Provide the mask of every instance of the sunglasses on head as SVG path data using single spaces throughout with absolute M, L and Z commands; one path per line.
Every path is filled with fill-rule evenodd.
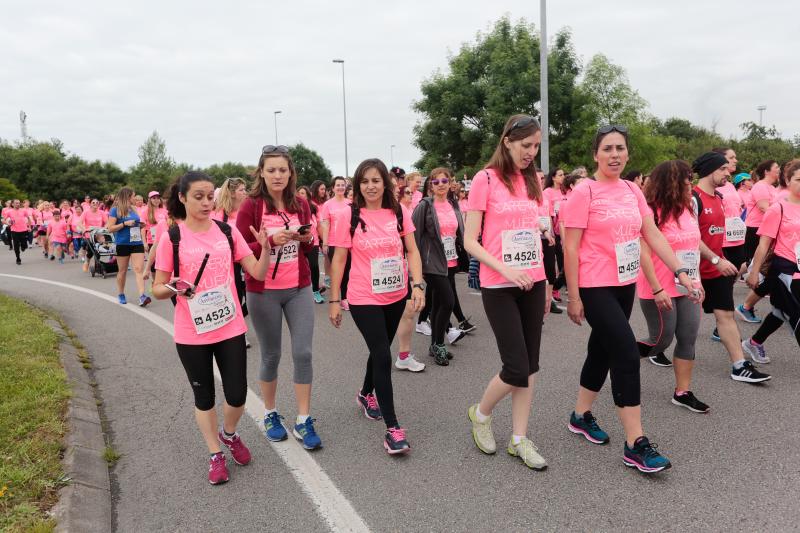
M 511 132 L 518 128 L 523 128 L 538 122 L 534 117 L 527 116 L 517 120 L 512 124 L 507 133 Z
M 597 134 L 604 135 L 615 131 L 623 134 L 627 134 L 628 130 L 625 126 L 621 125 L 616 125 L 612 124 L 610 125 L 606 125 L 602 126 L 597 130 Z
M 287 154 L 289 153 L 289 148 L 284 145 L 265 145 L 262 149 L 262 155 L 270 154 L 274 153 Z
M 444 184 L 448 184 L 449 182 L 449 178 L 443 178 L 439 179 L 433 179 L 431 180 L 431 184 L 435 186 L 437 185 Z

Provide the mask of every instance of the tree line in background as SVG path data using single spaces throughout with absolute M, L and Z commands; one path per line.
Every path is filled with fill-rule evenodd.
M 800 134 L 785 140 L 774 127 L 767 128 L 753 122 L 742 122 L 742 139 L 725 138 L 716 132 L 681 118 L 659 119 L 648 112 L 648 104 L 630 85 L 625 70 L 600 53 L 583 66 L 574 48 L 570 30 L 562 29 L 555 36 L 548 52 L 550 143 L 550 166 L 563 168 L 568 171 L 577 166 L 594 167 L 590 146 L 597 128 L 604 124 L 622 124 L 628 127 L 631 147 L 628 168 L 647 172 L 660 162 L 672 159 L 692 160 L 713 147 L 726 146 L 736 150 L 740 171 L 751 171 L 761 160 L 774 159 L 782 162 L 800 156 Z M 515 23 L 505 16 L 497 21 L 487 33 L 478 33 L 475 42 L 464 44 L 458 53 L 450 57 L 448 73 L 437 72 L 421 84 L 422 97 L 412 108 L 423 116 L 414 129 L 414 143 L 423 153 L 414 165 L 424 173 L 438 166 L 450 167 L 457 175 L 472 175 L 483 167 L 495 148 L 506 119 L 514 113 L 526 113 L 539 118 L 540 86 L 540 39 L 533 25 L 521 20 Z

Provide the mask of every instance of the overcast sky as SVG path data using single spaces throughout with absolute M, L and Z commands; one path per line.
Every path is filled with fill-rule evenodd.
M 344 172 L 344 155 L 341 65 L 331 63 L 333 58 L 345 58 L 350 173 L 363 158 L 380 157 L 390 164 L 390 145 L 395 144 L 394 161 L 408 170 L 419 155 L 412 144 L 412 127 L 419 119 L 410 106 L 420 96 L 419 83 L 438 69 L 447 69 L 447 57 L 505 13 L 539 24 L 539 2 L 503 0 L 373 2 L 357 1 L 160 1 L 114 2 L 90 0 L 73 1 L 3 1 L 0 29 L 0 139 L 19 139 L 19 110 L 27 111 L 29 135 L 39 139 L 60 138 L 68 151 L 89 159 L 111 160 L 126 168 L 137 161 L 137 149 L 154 129 L 166 140 L 168 152 L 175 160 L 200 166 L 227 161 L 256 164 L 262 145 L 275 142 L 273 111 L 278 110 L 278 134 L 281 145 L 302 142 L 319 152 L 336 175 Z M 742 1 L 738 0 L 606 1 L 550 0 L 548 15 L 549 33 L 568 25 L 573 31 L 577 51 L 584 61 L 600 51 L 627 70 L 632 85 L 650 104 L 650 111 L 659 117 L 682 116 L 726 135 L 739 134 L 738 123 L 758 119 L 757 105 L 767 105 L 764 122 L 790 137 L 800 132 L 800 74 L 797 63 L 800 41 L 797 0 Z

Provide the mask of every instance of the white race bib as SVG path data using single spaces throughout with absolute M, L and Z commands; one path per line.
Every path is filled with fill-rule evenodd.
M 236 315 L 236 304 L 230 286 L 223 286 L 197 293 L 192 299 L 187 300 L 191 317 L 197 334 L 202 334 L 219 329 L 233 320 Z
M 560 208 L 560 201 L 555 201 L 553 205 L 554 205 L 554 215 L 558 215 Z
M 157 228 L 154 226 L 150 228 L 150 234 L 152 239 L 155 240 L 156 238 L 156 232 Z
M 681 268 L 689 269 L 688 276 L 693 280 L 700 280 L 699 270 L 700 254 L 698 250 L 681 250 L 676 252 L 676 256 L 681 264 Z M 676 285 L 678 282 L 676 277 L 676 279 Z
M 531 229 L 519 229 L 515 230 L 506 230 L 502 232 L 502 260 L 505 265 L 511 268 L 521 270 L 539 267 L 541 264 L 541 239 L 538 232 Z
M 131 226 L 129 234 L 129 242 L 142 242 L 141 229 L 139 226 Z
M 638 238 L 636 239 L 616 244 L 615 247 L 618 272 L 618 282 L 623 283 L 637 278 L 640 266 L 640 243 Z
M 795 244 L 794 251 L 796 258 L 796 263 L 799 271 L 800 269 L 800 242 L 799 242 Z
M 441 238 L 444 247 L 445 257 L 447 261 L 456 260 L 458 259 L 458 256 L 456 248 L 456 240 L 454 236 L 445 236 Z
M 745 240 L 746 228 L 745 222 L 739 217 L 727 217 L 725 221 L 725 228 L 726 238 L 728 242 L 742 242 Z
M 399 291 L 405 288 L 404 263 L 402 257 L 394 256 L 395 257 L 375 258 L 371 260 L 371 282 L 373 294 L 380 294 Z
M 546 231 L 552 231 L 551 218 L 548 216 L 541 216 L 540 215 L 539 220 L 540 225 L 544 227 Z
M 278 246 L 270 248 L 271 262 L 274 263 L 277 259 L 278 250 L 282 250 L 282 256 L 281 254 L 280 264 L 284 264 L 288 263 L 297 262 L 298 258 L 299 245 L 299 241 L 292 240 L 287 242 L 282 246 Z M 273 228 L 268 230 L 268 235 L 273 235 L 284 228 Z

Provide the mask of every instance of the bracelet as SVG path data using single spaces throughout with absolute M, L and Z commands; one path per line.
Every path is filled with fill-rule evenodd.
M 340 300 L 329 300 L 328 303 L 339 303 L 342 301 Z
M 664 292 L 664 288 L 662 288 L 657 291 L 653 292 L 653 296 L 654 296 L 662 292 Z

